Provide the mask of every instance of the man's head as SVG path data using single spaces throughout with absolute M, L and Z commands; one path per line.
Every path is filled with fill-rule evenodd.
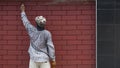
M 37 16 L 35 19 L 36 22 L 39 27 L 44 27 L 46 23 L 46 18 L 42 16 Z

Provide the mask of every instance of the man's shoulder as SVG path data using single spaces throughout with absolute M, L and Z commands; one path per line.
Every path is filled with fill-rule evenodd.
M 46 32 L 44 33 L 50 34 L 52 33 L 48 30 L 43 30 Z

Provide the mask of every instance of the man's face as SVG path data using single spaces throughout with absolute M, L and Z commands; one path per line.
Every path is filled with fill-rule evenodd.
M 45 25 L 46 24 L 40 23 L 40 27 L 44 27 Z
M 41 22 L 38 24 L 40 27 L 44 27 L 45 25 L 45 20 L 43 24 L 43 22 Z M 36 23 L 37 23 L 37 22 L 36 21 Z

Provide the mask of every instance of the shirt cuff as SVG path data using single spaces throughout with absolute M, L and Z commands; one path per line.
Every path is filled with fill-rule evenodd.
M 57 61 L 54 59 L 52 59 L 52 61 Z

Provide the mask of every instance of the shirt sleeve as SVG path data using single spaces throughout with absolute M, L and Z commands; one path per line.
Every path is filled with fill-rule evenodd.
M 52 41 L 52 37 L 50 31 L 48 34 L 47 43 L 48 49 L 48 53 L 50 57 L 50 60 L 55 61 L 55 49 Z
M 21 13 L 21 17 L 23 24 L 28 32 L 29 36 L 32 37 L 34 33 L 37 29 L 33 26 L 27 18 L 27 17 L 24 11 L 22 12 Z

